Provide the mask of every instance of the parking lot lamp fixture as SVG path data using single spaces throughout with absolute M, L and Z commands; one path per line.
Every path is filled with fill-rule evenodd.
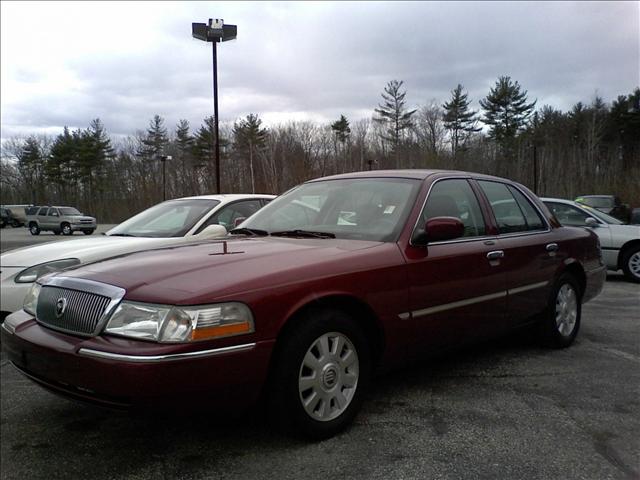
M 213 75 L 214 122 L 215 138 L 215 158 L 216 186 L 217 194 L 221 193 L 220 174 L 220 156 L 219 133 L 218 97 L 217 74 L 217 43 L 235 39 L 237 35 L 237 25 L 225 25 L 223 19 L 209 19 L 208 24 L 202 23 L 192 23 L 192 37 L 203 41 L 212 43 Z

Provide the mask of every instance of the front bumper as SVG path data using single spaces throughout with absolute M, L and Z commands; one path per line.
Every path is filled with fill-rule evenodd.
M 191 408 L 195 405 L 221 405 L 246 406 L 256 401 L 266 380 L 273 341 L 245 343 L 235 337 L 235 344 L 193 349 L 194 345 L 164 345 L 112 337 L 81 338 L 56 332 L 38 324 L 32 316 L 21 310 L 9 316 L 0 328 L 3 347 L 11 363 L 21 372 L 46 389 L 70 398 L 114 408 L 126 408 L 172 405 L 180 409 Z

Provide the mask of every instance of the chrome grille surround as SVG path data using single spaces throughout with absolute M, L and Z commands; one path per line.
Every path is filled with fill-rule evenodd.
M 54 276 L 44 280 L 38 299 L 36 321 L 42 325 L 62 332 L 89 337 L 98 335 L 111 315 L 126 293 L 123 288 L 89 280 L 59 276 Z M 58 302 L 66 306 L 62 313 L 56 310 Z M 62 298 L 66 301 L 59 302 Z

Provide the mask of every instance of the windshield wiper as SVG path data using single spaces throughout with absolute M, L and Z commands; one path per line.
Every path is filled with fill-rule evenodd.
M 335 238 L 335 235 L 333 233 L 325 232 L 312 231 L 296 229 L 297 230 L 292 230 L 272 232 L 271 236 L 291 237 L 306 238 Z
M 111 236 L 126 237 L 136 237 L 136 235 L 134 235 L 126 233 L 114 233 L 107 236 Z
M 235 228 L 229 231 L 230 234 L 243 234 L 253 236 L 266 236 L 270 234 L 267 231 L 259 229 L 246 228 L 242 227 L 244 228 Z

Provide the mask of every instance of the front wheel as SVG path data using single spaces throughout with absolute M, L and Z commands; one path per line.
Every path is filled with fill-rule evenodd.
M 29 230 L 32 235 L 38 235 L 40 234 L 40 230 L 39 226 L 35 223 L 31 223 L 29 226 Z
M 61 226 L 61 230 L 63 235 L 68 236 L 73 234 L 73 230 L 71 228 L 70 224 L 66 223 L 63 223 Z
M 579 330 L 581 317 L 581 297 L 579 285 L 574 276 L 570 274 L 565 273 L 558 280 L 554 286 L 549 301 L 548 305 L 540 325 L 543 342 L 548 346 L 554 348 L 564 348 L 570 346 L 575 339 Z
M 635 248 L 631 248 L 624 252 L 622 260 L 622 268 L 624 273 L 627 280 L 636 283 L 640 283 L 640 247 L 636 246 Z
M 328 438 L 343 430 L 352 422 L 361 406 L 364 394 L 370 378 L 371 358 L 368 342 L 359 326 L 344 312 L 333 310 L 315 311 L 283 339 L 277 353 L 270 385 L 270 415 L 279 427 L 314 439 Z

